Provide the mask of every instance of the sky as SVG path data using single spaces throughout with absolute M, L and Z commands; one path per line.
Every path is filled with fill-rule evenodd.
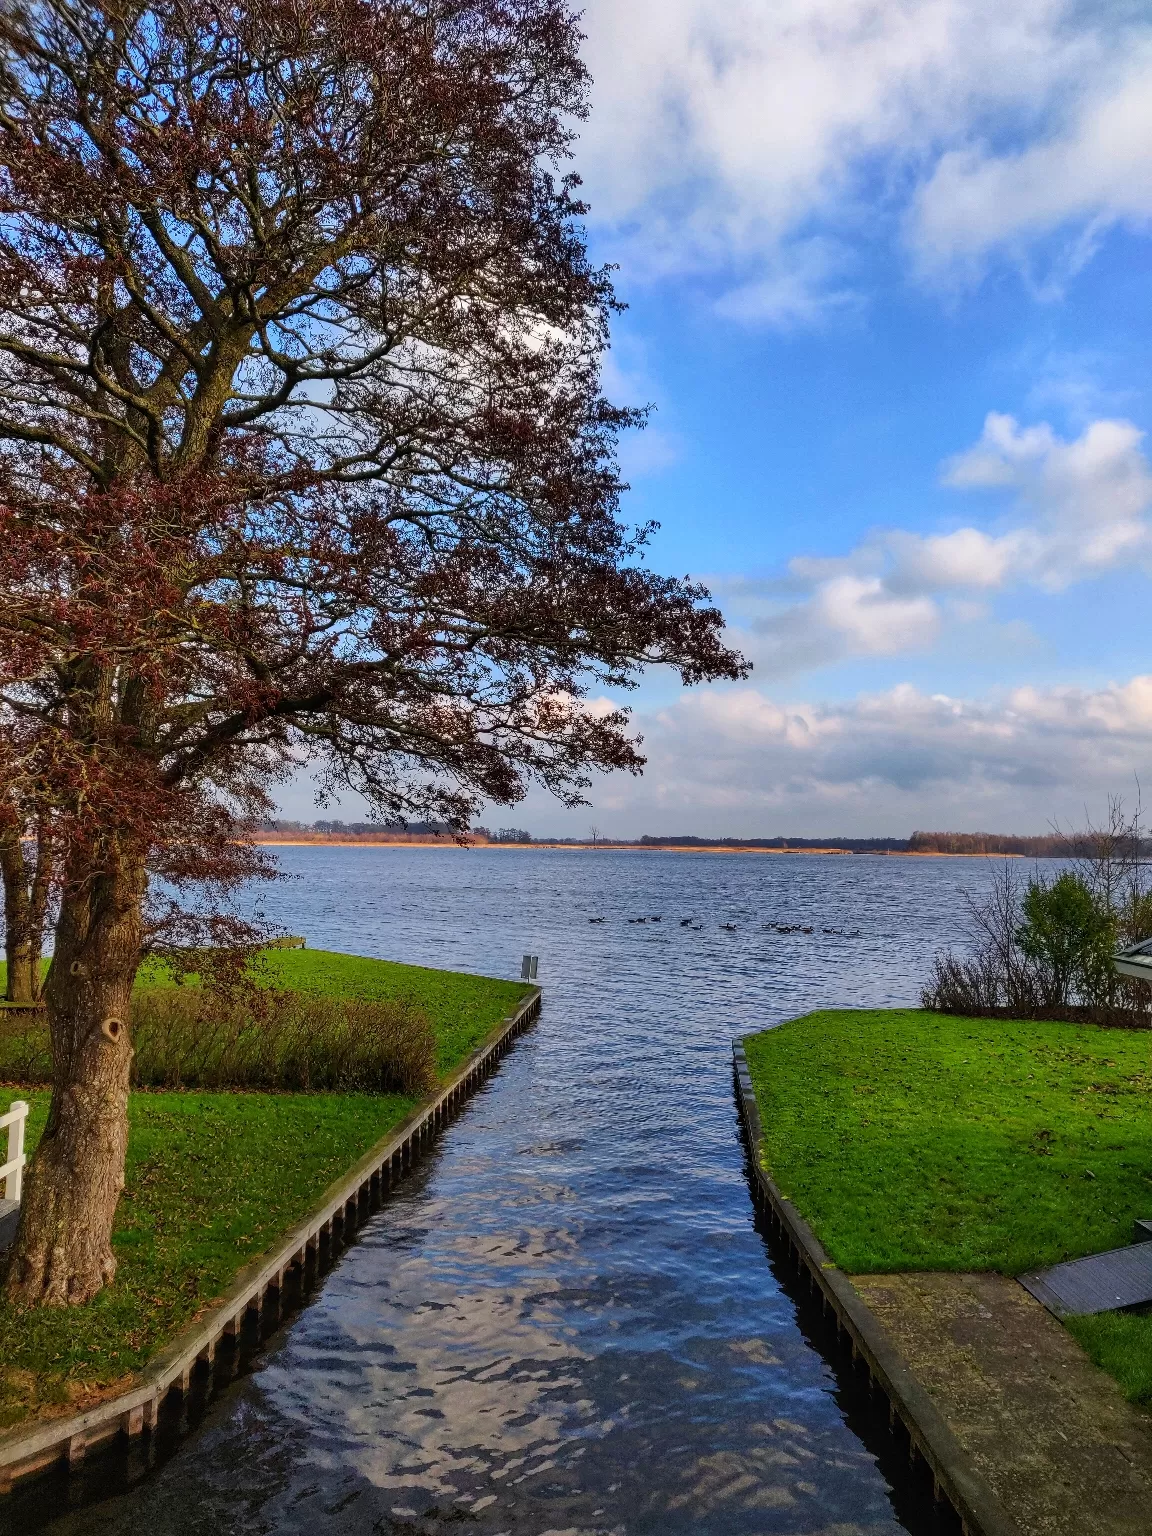
M 748 682 L 683 690 L 672 674 L 650 674 L 629 698 L 649 762 L 644 776 L 597 780 L 590 808 L 567 813 L 541 792 L 483 819 L 545 835 L 673 833 L 744 836 L 894 835 L 936 829 L 1036 832 L 1098 816 L 1109 792 L 1134 800 L 1141 777 L 1152 799 L 1152 641 L 1148 621 L 1152 552 L 1152 270 L 1152 14 L 1145 3 L 978 0 L 591 0 L 583 16 L 593 107 L 576 149 L 594 258 L 613 262 L 623 301 L 604 375 L 610 398 L 655 407 L 649 428 L 623 443 L 627 519 L 660 522 L 648 556 L 654 568 L 705 580 L 754 670 Z M 300 783 L 283 797 L 286 815 L 314 816 Z

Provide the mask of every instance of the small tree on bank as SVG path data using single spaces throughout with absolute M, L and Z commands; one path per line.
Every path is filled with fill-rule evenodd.
M 671 664 L 687 682 L 743 674 L 701 587 L 651 574 L 619 517 L 614 438 L 636 418 L 602 400 L 598 374 L 613 298 L 607 277 L 586 261 L 573 179 L 554 175 L 586 91 L 575 23 L 562 0 L 267 0 L 247 6 L 201 0 L 102 5 L 36 0 L 0 13 L 0 763 L 5 784 L 30 779 L 34 808 L 51 809 L 60 906 L 46 995 L 55 1069 L 51 1115 L 31 1170 L 6 1287 L 18 1302 L 68 1304 L 91 1298 L 115 1271 L 109 1236 L 123 1178 L 129 1060 L 128 998 L 143 951 L 158 937 L 243 939 L 214 901 L 262 866 L 237 832 L 270 809 L 269 786 L 305 758 L 320 763 L 325 789 L 361 792 L 382 816 L 439 818 L 461 831 L 484 799 L 513 804 L 532 780 L 577 804 L 590 769 L 641 769 L 624 713 L 585 710 L 589 687 L 628 686 L 648 663 Z M 163 890 L 208 889 L 208 905 L 154 904 Z
M 1121 797 L 1110 795 L 1103 823 L 1061 835 L 1071 867 L 1050 877 L 1037 866 L 1027 876 L 1006 860 L 981 892 L 964 892 L 968 911 L 968 953 L 938 952 L 922 996 L 923 1006 L 959 1013 L 1005 1012 L 1014 1017 L 1034 1017 L 1082 1009 L 1101 1021 L 1131 1022 L 1149 1011 L 1150 991 L 1147 982 L 1118 974 L 1113 963 L 1117 949 L 1152 937 L 1152 892 L 1140 804 L 1129 814 Z

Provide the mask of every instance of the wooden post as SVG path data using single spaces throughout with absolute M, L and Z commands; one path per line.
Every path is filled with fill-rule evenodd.
M 22 1194 L 22 1173 L 26 1160 L 24 1153 L 25 1129 L 29 1106 L 26 1101 L 13 1101 L 8 1113 L 0 1118 L 0 1128 L 7 1126 L 8 1130 L 7 1162 L 0 1168 L 0 1175 L 5 1181 L 5 1197 L 19 1204 Z

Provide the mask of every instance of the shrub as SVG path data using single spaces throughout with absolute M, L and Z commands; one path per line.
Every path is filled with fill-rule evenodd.
M 33 1010 L 0 1010 L 0 1081 L 24 1084 L 52 1082 L 51 1053 L 45 1011 Z M 1 1107 L 7 1109 L 6 1101 Z
M 1067 1017 L 1088 1018 L 1100 1023 L 1148 1025 L 1148 984 L 1118 977 L 1113 967 L 1114 951 L 1132 930 L 1152 917 L 1148 894 L 1125 892 L 1126 905 L 1118 910 L 1112 903 L 1119 886 L 1091 878 L 1095 869 L 1065 870 L 1051 880 L 1036 872 L 1025 882 L 1007 861 L 980 898 L 968 897 L 968 953 L 938 953 L 921 996 L 922 1007 L 939 1011 L 977 1016 L 998 1014 L 1016 1018 Z
M 287 991 L 229 995 L 196 986 L 142 988 L 132 999 L 133 1083 L 138 1086 L 217 1089 L 238 1088 L 288 1091 L 325 1090 L 421 1094 L 435 1086 L 435 1038 L 429 1019 L 411 1003 L 399 1000 L 331 999 Z M 51 1081 L 51 1060 L 46 1026 L 41 1014 L 33 1024 L 0 1026 L 0 1076 L 27 1083 Z
M 1033 964 L 1042 1007 L 1065 1008 L 1076 998 L 1088 1004 L 1111 1001 L 1112 956 L 1115 948 L 1116 922 L 1111 912 L 1099 902 L 1081 877 L 1067 870 L 1050 883 L 1041 876 L 1030 879 L 1021 904 L 1022 918 L 1017 937 L 1022 952 Z

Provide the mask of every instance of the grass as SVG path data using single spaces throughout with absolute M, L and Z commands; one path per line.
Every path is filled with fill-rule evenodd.
M 1152 1213 L 1152 1034 L 1069 1024 L 966 1019 L 923 1011 L 822 1011 L 746 1039 L 745 1048 L 764 1126 L 766 1167 L 816 1231 L 835 1263 L 850 1273 L 992 1269 L 1009 1275 L 1129 1243 L 1134 1219 Z M 1093 1358 L 1116 1376 L 1132 1400 L 1152 1403 L 1152 1317 L 1109 1314 L 1075 1321 L 1071 1329 Z
M 254 979 L 269 990 L 300 996 L 300 1007 L 278 1003 L 270 1020 L 245 1028 L 243 1003 L 214 1006 L 208 1019 L 195 1020 L 196 985 L 179 986 L 164 966 L 154 963 L 143 966 L 135 991 L 134 1024 L 137 1032 L 134 1080 L 152 1086 L 257 1087 L 407 1090 L 420 1075 L 423 1041 L 415 1039 L 426 1019 L 432 1030 L 431 1070 L 442 1074 L 463 1059 L 525 996 L 525 984 L 322 951 L 273 949 L 262 952 L 253 966 Z M 51 1056 L 45 1014 L 41 1011 L 0 1014 L 0 1082 L 44 1083 L 51 1081 Z M 368 1081 L 372 1059 L 379 1062 L 381 1082 Z M 360 1050 L 350 1049 L 349 1036 L 356 1036 Z
M 430 1091 L 437 1082 L 437 1038 L 425 1012 L 403 999 L 334 998 L 283 989 L 266 988 L 227 995 L 195 985 L 142 987 L 133 993 L 130 1017 L 133 1046 L 130 1086 L 169 1089 L 356 1092 L 418 1094 Z M 0 1079 L 50 1086 L 53 1076 L 51 1040 L 44 1012 L 0 1015 Z
M 327 1186 L 410 1112 L 418 1099 L 398 1094 L 182 1092 L 138 1091 L 129 1096 L 130 1134 L 125 1186 L 112 1239 L 119 1266 L 115 1282 L 80 1309 L 23 1311 L 0 1304 L 0 1429 L 34 1415 L 84 1406 L 144 1363 L 226 1288 L 238 1269 L 271 1245 L 314 1205 Z M 523 985 L 314 951 L 278 951 L 263 962 L 267 985 L 329 997 L 415 1000 L 433 1021 L 441 1074 L 451 1069 L 517 1005 L 527 990 Z M 29 1147 L 35 1147 L 47 1116 L 48 1093 L 14 1087 L 10 1095 L 30 1101 Z M 163 984 L 161 976 L 145 973 L 144 986 Z
M 303 949 L 264 951 L 260 959 L 261 979 L 269 986 L 339 998 L 410 1001 L 430 1018 L 437 1038 L 437 1066 L 442 1073 L 452 1068 L 480 1043 L 502 1018 L 513 1012 L 529 989 L 525 984 L 329 952 Z

